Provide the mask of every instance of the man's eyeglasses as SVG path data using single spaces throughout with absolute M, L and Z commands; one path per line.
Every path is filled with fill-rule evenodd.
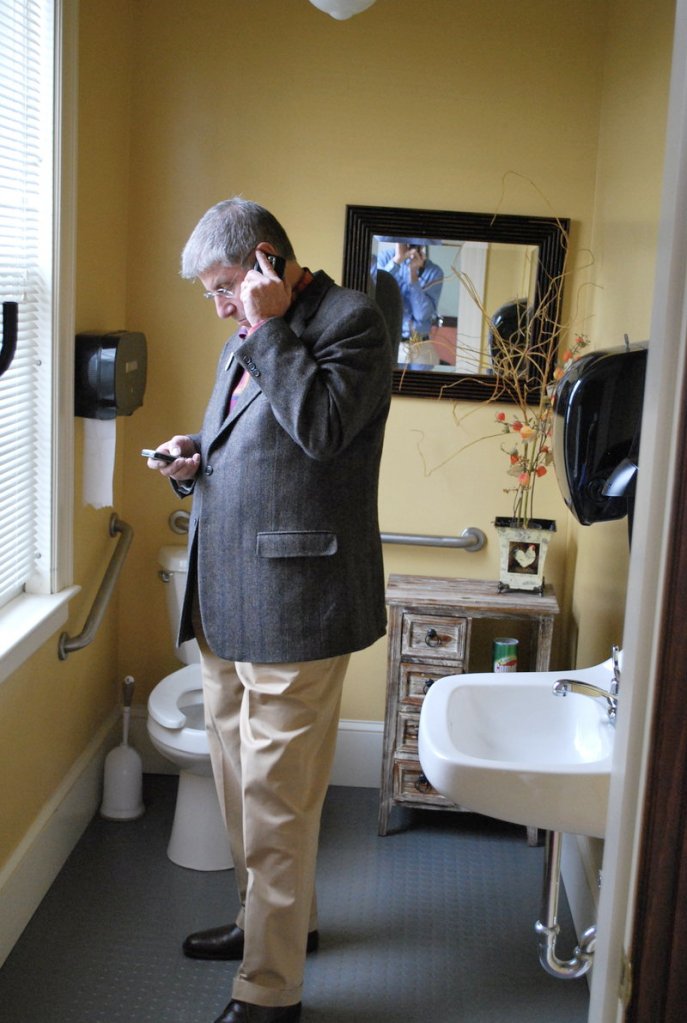
M 233 300 L 236 296 L 236 292 L 228 287 L 220 287 L 213 291 L 206 291 L 203 293 L 203 297 L 208 300 L 214 300 L 217 298 Z

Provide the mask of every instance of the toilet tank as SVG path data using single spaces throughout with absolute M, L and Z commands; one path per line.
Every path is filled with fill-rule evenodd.
M 161 568 L 160 575 L 164 585 L 171 640 L 178 658 L 184 665 L 200 661 L 200 652 L 195 640 L 187 641 L 177 646 L 178 629 L 185 589 L 188 565 L 187 546 L 169 545 L 161 548 L 158 553 L 158 562 Z

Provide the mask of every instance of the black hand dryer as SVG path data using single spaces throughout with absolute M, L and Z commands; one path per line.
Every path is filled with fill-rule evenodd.
M 623 518 L 631 512 L 635 489 L 648 343 L 641 343 L 587 354 L 574 363 L 559 382 L 554 395 L 553 451 L 556 474 L 566 504 L 582 525 Z

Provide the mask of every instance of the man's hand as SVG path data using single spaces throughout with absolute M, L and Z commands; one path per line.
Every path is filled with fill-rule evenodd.
M 161 475 L 171 478 L 179 482 L 186 482 L 195 478 L 200 467 L 200 455 L 191 439 L 184 435 L 176 435 L 170 440 L 158 446 L 155 450 L 175 456 L 175 461 L 168 464 L 157 461 L 149 458 L 147 462 L 148 467 L 159 471 Z
M 256 259 L 263 271 L 249 270 L 240 286 L 240 296 L 245 315 L 251 325 L 254 326 L 264 320 L 285 315 L 290 306 L 292 294 L 291 286 L 286 281 L 279 278 L 264 252 L 257 248 Z

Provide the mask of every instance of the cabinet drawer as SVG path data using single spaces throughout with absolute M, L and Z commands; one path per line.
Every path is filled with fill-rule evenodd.
M 438 679 L 448 675 L 461 674 L 463 668 L 462 661 L 454 664 L 442 665 L 435 664 L 431 665 L 424 664 L 402 663 L 399 670 L 399 700 L 401 704 L 419 709 L 431 684 Z
M 410 753 L 417 756 L 419 727 L 420 715 L 416 712 L 405 711 L 401 710 L 398 715 L 396 739 L 396 748 L 399 752 Z
M 421 768 L 419 760 L 411 758 L 396 758 L 394 764 L 393 795 L 396 800 L 406 802 L 414 802 L 452 807 L 455 805 L 435 790 L 426 780 Z
M 468 619 L 463 617 L 444 617 L 409 613 L 403 615 L 402 644 L 401 656 L 420 656 L 424 659 L 433 658 L 439 659 L 454 658 L 462 660 L 465 655 L 468 627 Z

